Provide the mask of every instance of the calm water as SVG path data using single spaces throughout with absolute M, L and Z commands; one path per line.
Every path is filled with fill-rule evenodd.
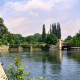
M 9 63 L 14 63 L 14 60 L 15 56 L 20 56 L 22 57 L 22 61 L 23 65 L 30 67 L 27 69 L 25 69 L 26 72 L 31 71 L 31 75 L 32 75 L 37 78 L 41 76 L 42 77 L 43 77 L 48 80 L 80 80 L 80 51 L 56 51 L 52 52 L 30 52 L 14 53 L 0 53 L 0 60 L 1 58 L 4 64 L 3 67 L 5 68 L 3 69 L 8 69 L 9 67 Z

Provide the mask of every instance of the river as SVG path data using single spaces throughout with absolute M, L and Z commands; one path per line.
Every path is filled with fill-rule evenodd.
M 25 69 L 26 72 L 31 71 L 31 76 L 32 74 L 35 78 L 42 77 L 43 77 L 47 80 L 80 80 L 80 51 L 54 51 L 50 52 L 18 52 L 20 53 L 16 52 L 12 52 L 8 53 L 9 52 L 0 53 L 0 58 L 2 61 L 4 65 L 3 66 L 5 70 L 9 68 L 9 64 L 12 63 L 13 63 L 14 66 L 14 59 L 16 56 L 20 56 L 22 57 L 21 61 L 22 59 L 22 63 L 24 66 L 28 66 L 30 68 Z

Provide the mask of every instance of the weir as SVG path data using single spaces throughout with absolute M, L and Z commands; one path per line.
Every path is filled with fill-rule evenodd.
M 17 45 L 16 44 L 4 45 L 0 46 L 0 52 L 4 52 L 5 50 L 5 52 L 10 51 L 16 51 L 20 52 L 24 50 L 24 48 L 29 51 L 31 52 L 34 51 L 43 51 L 44 49 L 48 50 L 52 50 L 57 49 L 58 50 L 62 50 L 62 41 L 63 40 L 59 39 L 57 44 L 55 45 L 52 44 L 48 45 L 47 46 L 47 47 L 41 44 L 27 44 L 23 45 L 25 44 Z

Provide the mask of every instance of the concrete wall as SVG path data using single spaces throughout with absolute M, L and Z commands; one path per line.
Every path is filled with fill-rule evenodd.
M 9 50 L 9 46 L 7 45 L 1 45 L 0 48 L 0 52 L 8 52 Z
M 4 80 L 8 80 L 3 68 L 0 62 L 0 80 Z M 6 79 L 4 79 L 4 78 L 5 78 Z

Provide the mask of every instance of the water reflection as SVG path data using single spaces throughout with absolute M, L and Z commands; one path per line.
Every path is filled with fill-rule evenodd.
M 13 53 L 9 52 L 11 53 L 6 53 L 2 54 L 1 52 L 0 57 L 2 57 L 4 63 L 4 67 L 5 69 L 9 68 L 9 63 L 14 63 L 14 58 L 17 56 L 21 56 L 22 58 L 22 62 L 24 66 L 29 66 L 29 68 L 25 70 L 27 71 L 25 72 L 31 71 L 33 76 L 37 78 L 41 76 L 47 79 L 48 80 L 53 80 L 54 77 L 54 80 L 59 80 L 57 79 L 61 76 L 59 76 L 61 72 L 62 68 L 61 68 L 63 57 L 62 51 L 53 51 L 51 52 L 21 52 L 19 53 L 15 52 Z
M 7 51 L 8 52 L 2 51 L 4 52 L 0 52 L 0 57 L 9 57 L 9 52 Z
M 31 52 L 29 56 L 28 54 L 27 57 L 31 58 L 29 57 L 33 58 L 36 62 L 44 62 L 42 63 L 50 62 L 52 64 L 57 64 L 55 63 L 61 64 L 62 60 L 62 51 L 60 50 L 61 51 L 48 52 Z M 30 55 L 31 55 L 31 56 L 30 57 Z
M 80 51 L 69 51 L 71 52 L 67 52 L 67 55 L 69 59 L 73 59 L 77 61 L 79 64 L 80 62 Z
M 42 74 L 45 79 L 46 76 L 51 76 L 51 77 L 58 76 L 61 70 L 62 57 L 63 58 L 62 51 L 53 51 L 53 52 L 31 52 L 31 56 L 30 55 L 28 55 L 29 58 L 33 58 L 35 60 L 35 62 L 42 62 L 42 68 L 41 68 Z M 58 74 L 58 75 L 55 75 Z M 48 64 L 50 64 L 48 65 Z M 49 65 L 51 65 L 49 66 Z M 53 75 L 53 74 L 55 74 Z M 47 75 L 46 75 L 47 74 Z M 50 75 L 49 75 L 50 74 Z
M 47 54 L 48 60 L 48 61 L 52 63 L 53 64 L 58 64 L 56 63 L 61 64 L 62 60 L 62 51 L 58 51 L 60 52 L 56 51 L 54 52 L 49 52 L 48 56 Z

